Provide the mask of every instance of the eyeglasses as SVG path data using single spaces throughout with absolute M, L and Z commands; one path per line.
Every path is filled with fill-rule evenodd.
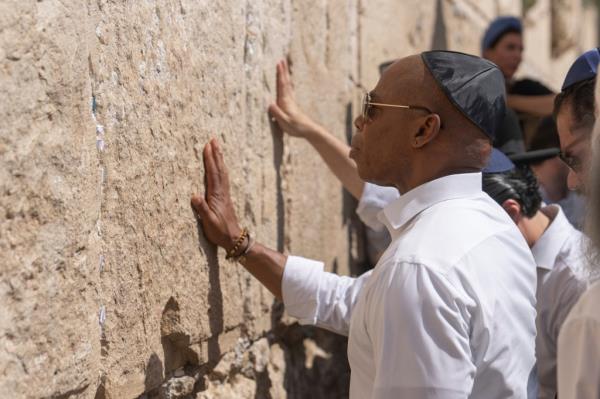
M 371 114 L 372 106 L 387 107 L 405 109 L 412 109 L 423 110 L 429 113 L 434 113 L 427 108 L 422 106 L 402 105 L 387 104 L 381 103 L 371 102 L 371 94 L 367 92 L 364 95 L 362 103 L 362 116 L 364 120 L 371 120 L 372 116 Z
M 584 147 L 589 145 L 590 136 L 588 132 L 582 132 L 584 131 L 576 133 L 580 136 L 568 145 L 565 151 L 561 151 L 559 154 L 559 158 L 575 173 L 579 173 L 583 170 L 584 166 L 587 162 L 588 157 L 587 154 L 589 150 Z M 579 151 L 574 149 L 579 148 Z

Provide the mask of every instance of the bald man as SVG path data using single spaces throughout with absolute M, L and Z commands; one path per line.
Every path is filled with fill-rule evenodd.
M 192 196 L 192 204 L 200 218 L 206 238 L 226 250 L 228 257 L 237 260 L 277 297 L 282 299 L 289 313 L 303 323 L 312 324 L 349 336 L 348 355 L 352 371 L 350 398 L 492 398 L 526 398 L 533 379 L 535 326 L 535 269 L 533 259 L 525 241 L 506 213 L 481 190 L 481 172 L 491 150 L 491 139 L 504 111 L 504 81 L 501 73 L 492 63 L 465 54 L 435 51 L 401 59 L 387 69 L 374 90 L 364 99 L 362 115 L 357 118 L 351 154 L 361 178 L 377 184 L 396 187 L 403 195 L 384 209 L 382 216 L 393 240 L 374 269 L 357 278 L 343 277 L 324 272 L 322 263 L 299 257 L 284 255 L 257 243 L 238 223 L 230 197 L 227 173 L 221 152 L 215 140 L 208 143 L 204 151 L 206 190 L 205 196 Z

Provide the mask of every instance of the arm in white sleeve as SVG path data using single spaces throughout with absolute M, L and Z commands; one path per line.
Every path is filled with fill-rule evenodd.
M 337 275 L 323 271 L 323 263 L 299 257 L 289 256 L 283 273 L 282 286 L 283 301 L 288 313 L 299 320 L 303 324 L 311 324 L 344 335 L 348 335 L 351 314 L 361 288 L 372 272 L 366 273 L 357 278 Z
M 387 276 L 377 276 L 377 281 L 369 290 L 369 312 L 367 326 L 374 347 L 375 377 L 372 399 L 467 399 L 472 390 L 476 368 L 473 362 L 470 344 L 470 330 L 465 306 L 461 305 L 461 294 L 441 275 L 420 264 L 401 263 L 388 266 Z
M 387 205 L 400 197 L 398 190 L 394 187 L 385 187 L 369 183 L 365 183 L 356 212 L 359 217 L 365 225 L 376 231 L 384 230 L 385 226 L 377 217 L 379 213 Z

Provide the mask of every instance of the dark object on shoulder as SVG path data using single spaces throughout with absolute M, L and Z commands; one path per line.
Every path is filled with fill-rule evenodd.
M 531 79 L 526 79 L 515 80 L 508 88 L 508 93 L 511 94 L 529 96 L 538 96 L 554 94 L 552 90 L 544 85 L 538 81 Z
M 515 166 L 511 160 L 501 151 L 493 147 L 490 157 L 486 166 L 482 171 L 483 174 L 492 174 L 509 172 L 515 168 Z

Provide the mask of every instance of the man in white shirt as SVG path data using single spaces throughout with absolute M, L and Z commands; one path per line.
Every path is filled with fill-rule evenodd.
M 503 207 L 516 224 L 531 248 L 537 267 L 537 318 L 536 357 L 540 399 L 555 399 L 557 392 L 557 345 L 559 331 L 572 307 L 586 288 L 585 261 L 583 250 L 584 241 L 583 235 L 570 224 L 559 205 L 551 205 L 542 207 L 537 180 L 527 165 L 521 165 L 510 172 L 485 175 L 483 181 L 484 191 Z
M 591 241 L 589 259 L 593 278 L 600 274 L 600 185 L 600 159 L 597 152 L 600 127 L 596 118 L 597 106 L 600 96 L 600 89 L 596 83 L 597 69 L 600 59 L 600 49 L 596 48 L 582 54 L 571 66 L 565 78 L 562 89 L 555 103 L 555 112 L 563 159 L 569 167 L 569 184 L 571 189 L 578 189 L 592 196 L 587 205 L 590 207 L 586 229 Z M 588 399 L 600 397 L 600 314 L 598 306 L 600 302 L 600 282 L 595 282 L 581 297 L 575 305 L 565 321 L 559 335 L 558 344 L 558 384 L 559 398 L 578 398 Z M 596 97 L 594 102 L 594 86 L 596 90 Z
M 541 199 L 536 178 L 524 164 L 515 170 L 513 164 L 511 170 L 504 173 L 484 173 L 483 182 L 483 190 L 502 206 L 518 227 L 532 251 L 537 267 L 537 312 L 536 325 L 537 329 L 536 344 L 537 373 L 539 385 L 538 390 L 538 399 L 554 399 L 557 392 L 557 345 L 559 331 L 569 312 L 586 288 L 585 260 L 583 252 L 583 235 L 571 225 L 559 205 L 552 205 L 541 208 Z M 375 230 L 385 228 L 376 215 L 388 204 L 400 197 L 397 190 L 366 183 L 357 211 L 362 221 Z
M 352 371 L 350 398 L 527 398 L 534 366 L 535 314 L 535 292 L 536 278 L 533 259 L 524 239 L 506 213 L 481 190 L 481 171 L 491 150 L 491 139 L 504 111 L 504 79 L 496 66 L 477 57 L 457 53 L 436 51 L 401 59 L 387 69 L 376 87 L 364 101 L 362 114 L 355 122 L 357 129 L 351 152 L 361 178 L 383 185 L 396 187 L 403 195 L 385 208 L 381 214 L 393 240 L 374 270 L 356 278 L 342 277 L 324 272 L 322 263 L 278 253 L 253 242 L 238 225 L 229 194 L 227 172 L 217 144 L 212 140 L 205 148 L 206 195 L 192 197 L 192 205 L 199 215 L 207 238 L 222 247 L 283 301 L 289 313 L 303 321 L 349 335 L 348 355 Z

